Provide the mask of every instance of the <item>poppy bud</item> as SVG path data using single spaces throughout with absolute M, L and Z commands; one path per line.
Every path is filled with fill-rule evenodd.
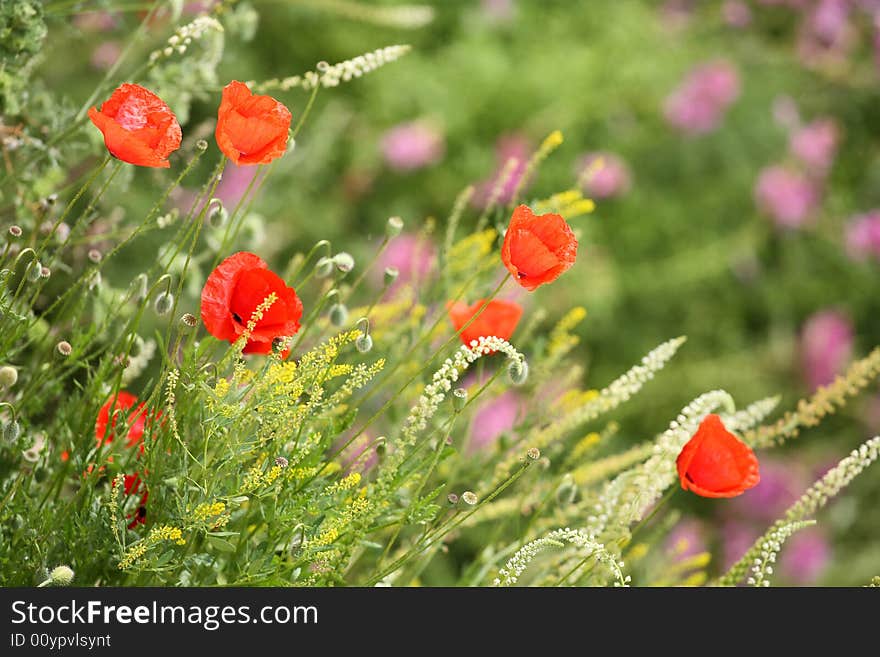
M 34 471 L 33 475 L 36 482 L 41 483 L 47 479 L 48 475 L 48 470 L 43 467 L 37 467 Z
M 18 373 L 16 368 L 12 366 L 7 365 L 0 368 L 0 386 L 9 387 L 14 386 L 18 379 Z
M 355 264 L 354 258 L 348 252 L 340 252 L 333 257 L 333 261 L 337 269 L 341 272 L 345 274 L 349 273 L 354 268 Z
M 467 402 L 468 397 L 468 393 L 466 389 L 462 388 L 458 388 L 453 391 L 452 399 L 455 412 L 461 412 L 464 408 Z
M 135 278 L 130 285 L 130 288 L 134 293 L 133 299 L 138 300 L 145 299 L 148 294 L 148 279 L 146 273 L 142 273 L 135 277 Z
M 555 495 L 558 504 L 564 506 L 574 504 L 580 499 L 580 491 L 571 474 L 566 474 L 556 490 Z
M 198 139 L 195 144 L 195 148 L 199 151 L 203 152 L 207 150 L 208 146 L 208 142 L 204 139 Z
M 528 364 L 524 361 L 512 361 L 508 369 L 508 373 L 511 383 L 518 386 L 523 384 L 528 379 Z
M 42 265 L 37 261 L 32 261 L 29 265 L 26 271 L 26 277 L 29 282 L 35 282 L 39 280 L 41 276 Z
M 452 505 L 456 505 L 459 501 L 459 496 L 453 492 L 454 493 L 449 493 L 447 497 L 448 502 Z
M 387 267 L 384 271 L 384 286 L 389 287 L 395 282 L 399 275 L 399 270 L 395 267 Z
M 45 266 L 41 266 L 40 269 L 40 277 L 44 279 L 48 279 L 51 275 L 51 269 Z
M 277 456 L 274 461 L 275 465 L 281 468 L 288 468 L 289 462 L 287 458 L 283 456 Z
M 461 500 L 467 504 L 471 506 L 476 505 L 478 500 L 477 495 L 471 491 L 465 491 L 461 496 Z
M 214 197 L 209 203 L 207 214 L 207 218 L 209 225 L 215 228 L 223 226 L 228 219 L 229 215 L 221 200 Z
M 192 328 L 196 326 L 198 321 L 194 315 L 190 313 L 186 313 L 181 316 L 180 321 L 185 327 Z
M 375 449 L 377 456 L 380 461 L 384 458 L 387 453 L 387 443 L 386 438 L 383 436 L 376 439 L 375 444 Z
M 8 230 L 9 235 L 13 238 L 17 238 L 21 236 L 23 231 L 18 225 L 11 225 Z
M 315 269 L 315 276 L 319 278 L 325 278 L 331 275 L 335 264 L 331 258 L 323 257 L 316 262 Z
M 174 296 L 169 292 L 163 290 L 156 298 L 154 305 L 155 312 L 161 316 L 165 315 L 171 311 L 174 303 Z
M 401 233 L 404 226 L 403 220 L 399 216 L 394 216 L 387 219 L 385 233 L 388 238 L 392 238 L 397 236 Z
M 541 454 L 540 450 L 536 447 L 528 448 L 526 455 L 530 460 L 535 461 L 539 459 Z
M 17 441 L 21 433 L 21 428 L 17 420 L 14 419 L 4 424 L 2 434 L 3 440 L 9 443 L 13 443 Z
M 72 352 L 72 347 L 70 343 L 66 341 L 61 341 L 56 344 L 56 350 L 60 355 L 65 357 L 69 356 Z
M 70 584 L 74 577 L 74 571 L 69 566 L 61 565 L 52 570 L 49 576 L 49 582 L 55 586 L 66 586 Z
M 329 318 L 331 323 L 335 326 L 340 327 L 346 324 L 349 315 L 347 307 L 341 303 L 334 303 L 329 310 Z
M 357 350 L 361 353 L 367 353 L 372 349 L 373 345 L 373 341 L 371 335 L 365 334 L 367 335 L 361 335 L 356 339 L 355 344 Z

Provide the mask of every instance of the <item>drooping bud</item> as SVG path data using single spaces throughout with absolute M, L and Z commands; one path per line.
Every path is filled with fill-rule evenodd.
M 172 309 L 174 302 L 174 297 L 169 291 L 162 291 L 156 298 L 154 304 L 154 308 L 157 314 L 161 316 L 168 314 Z
M 337 269 L 341 272 L 345 274 L 349 273 L 354 268 L 355 264 L 354 258 L 348 252 L 339 252 L 333 257 L 333 261 Z
M 332 304 L 329 310 L 329 317 L 330 321 L 334 326 L 341 327 L 345 325 L 348 319 L 349 313 L 347 307 L 343 304 L 339 302 Z
M 331 275 L 335 266 L 333 259 L 326 257 L 322 257 L 315 263 L 315 276 L 318 278 L 325 278 Z
M 35 282 L 39 280 L 41 276 L 42 266 L 38 261 L 32 261 L 28 266 L 25 276 L 29 282 Z
M 524 384 L 528 377 L 528 364 L 524 361 L 512 361 L 508 369 L 508 373 L 511 383 L 518 386 Z
M 207 218 L 209 225 L 215 228 L 223 226 L 228 219 L 229 215 L 221 200 L 217 198 L 212 198 L 208 205 L 207 214 Z
M 355 340 L 355 345 L 357 349 L 360 353 L 366 353 L 370 351 L 373 346 L 373 341 L 372 337 L 368 334 L 362 334 Z
M 21 428 L 17 420 L 13 419 L 4 424 L 2 432 L 3 440 L 8 443 L 12 443 L 16 442 L 21 434 Z

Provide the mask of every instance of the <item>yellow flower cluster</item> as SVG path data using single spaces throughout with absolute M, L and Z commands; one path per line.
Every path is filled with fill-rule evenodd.
M 201 522 L 222 514 L 226 509 L 225 503 L 219 501 L 212 503 L 204 503 L 197 506 L 192 514 L 192 519 L 196 522 Z
M 119 569 L 124 570 L 131 567 L 145 555 L 150 548 L 161 542 L 173 542 L 178 545 L 185 545 L 186 542 L 181 529 L 170 525 L 162 525 L 153 528 L 145 539 L 134 545 L 129 549 L 120 561 L 118 565 Z
M 493 266 L 497 264 L 494 258 L 487 258 L 492 253 L 497 236 L 497 231 L 491 228 L 467 236 L 452 245 L 448 253 L 447 270 L 451 276 L 474 272 L 476 270 L 481 270 L 487 266 L 486 262 L 491 262 Z
M 330 495 L 353 488 L 359 485 L 361 478 L 361 474 L 358 472 L 354 472 L 328 487 L 325 492 Z
M 580 342 L 580 338 L 570 332 L 587 317 L 587 312 L 585 308 L 579 306 L 573 308 L 562 317 L 553 328 L 550 333 L 548 349 L 548 357 L 552 359 L 558 359 L 569 351 Z
M 559 214 L 569 220 L 581 216 L 592 213 L 595 208 L 595 203 L 590 199 L 583 196 L 581 191 L 577 189 L 570 189 L 553 195 L 536 203 L 534 210 L 539 214 L 550 212 Z

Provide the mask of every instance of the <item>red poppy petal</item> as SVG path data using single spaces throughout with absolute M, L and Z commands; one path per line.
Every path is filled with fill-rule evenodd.
M 204 324 L 209 333 L 220 340 L 234 341 L 240 332 L 236 327 L 230 308 L 231 299 L 238 279 L 243 271 L 255 269 L 264 269 L 268 267 L 264 261 L 253 253 L 245 252 L 240 252 L 227 257 L 209 276 L 202 291 L 201 300 L 201 316 Z

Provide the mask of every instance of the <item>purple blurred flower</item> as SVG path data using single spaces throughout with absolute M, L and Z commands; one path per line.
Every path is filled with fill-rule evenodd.
M 755 185 L 754 196 L 759 209 L 770 217 L 778 226 L 788 228 L 799 228 L 807 222 L 820 201 L 820 192 L 815 183 L 799 171 L 780 165 L 776 165 L 763 169 Z
M 791 154 L 807 167 L 811 173 L 823 176 L 827 173 L 834 161 L 839 141 L 839 131 L 836 122 L 830 118 L 823 118 L 814 121 L 798 129 L 790 136 L 789 147 Z
M 594 198 L 609 198 L 625 193 L 630 187 L 631 179 L 629 168 L 622 158 L 612 153 L 596 152 L 587 154 L 578 159 L 577 175 L 583 182 L 583 190 Z
M 873 210 L 867 213 L 855 216 L 848 221 L 846 228 L 846 246 L 848 255 L 855 260 L 863 260 L 869 257 L 873 257 L 880 260 L 880 210 Z
M 116 61 L 121 53 L 122 49 L 118 41 L 109 40 L 101 43 L 93 50 L 90 59 L 90 63 L 95 69 L 102 70 L 108 70 Z
M 745 28 L 752 22 L 752 13 L 749 5 L 741 0 L 725 0 L 722 6 L 722 14 L 724 22 L 732 27 L 741 28 Z
M 751 547 L 760 534 L 759 530 L 748 523 L 733 519 L 729 519 L 724 522 L 721 528 L 721 536 L 723 560 L 722 571 L 726 571 L 742 557 Z
M 373 439 L 367 435 L 363 434 L 341 452 L 339 456 L 340 461 L 347 473 L 356 472 L 366 473 L 378 463 L 378 455 L 374 446 L 371 445 Z M 334 450 L 342 446 L 347 438 L 345 438 L 338 444 L 334 446 Z
M 384 158 L 389 167 L 397 171 L 404 172 L 416 170 L 432 164 L 438 161 L 443 157 L 445 150 L 445 143 L 443 134 L 433 125 L 425 121 L 414 121 L 397 125 L 386 132 L 382 138 L 381 146 Z
M 503 205 L 510 203 L 516 189 L 525 173 L 531 150 L 531 144 L 525 136 L 513 133 L 504 135 L 498 138 L 495 149 L 496 159 L 496 169 L 492 177 L 477 184 L 475 192 L 472 198 L 472 203 L 479 208 L 486 206 L 497 184 L 501 183 L 501 177 L 504 173 L 508 161 L 515 160 L 516 162 L 503 184 L 498 202 Z
M 694 68 L 685 79 L 666 99 L 664 109 L 666 120 L 674 127 L 687 134 L 695 135 L 709 133 L 718 127 L 726 111 L 739 95 L 740 89 L 739 75 L 733 65 L 723 60 L 717 60 Z
M 693 518 L 686 518 L 677 523 L 672 529 L 665 539 L 665 551 L 670 554 L 674 561 L 679 561 L 708 551 L 706 536 L 706 529 L 703 523 Z
M 395 283 L 388 289 L 392 291 L 404 285 L 416 285 L 427 278 L 433 273 L 436 261 L 436 249 L 430 241 L 421 236 L 408 233 L 404 233 L 391 240 L 387 247 L 378 259 L 377 264 L 372 270 L 373 280 L 377 286 L 381 286 L 385 268 L 391 267 L 396 268 L 399 273 Z
M 817 581 L 830 561 L 832 549 L 824 533 L 818 527 L 809 527 L 798 532 L 788 539 L 783 547 L 778 561 L 780 574 L 792 583 L 803 586 L 813 584 Z
M 854 332 L 850 320 L 840 312 L 833 310 L 824 310 L 814 314 L 807 319 L 802 330 L 801 343 L 801 357 L 804 376 L 811 389 L 830 383 L 846 366 L 852 355 Z
M 468 452 L 473 453 L 490 447 L 505 433 L 513 429 L 522 410 L 522 403 L 518 395 L 512 391 L 506 391 L 501 395 L 480 405 L 473 418 L 470 439 L 468 445 Z
M 746 518 L 769 522 L 778 519 L 802 493 L 807 484 L 807 479 L 803 470 L 792 466 L 791 462 L 762 457 L 760 465 L 760 481 L 758 485 L 731 501 L 730 508 Z

